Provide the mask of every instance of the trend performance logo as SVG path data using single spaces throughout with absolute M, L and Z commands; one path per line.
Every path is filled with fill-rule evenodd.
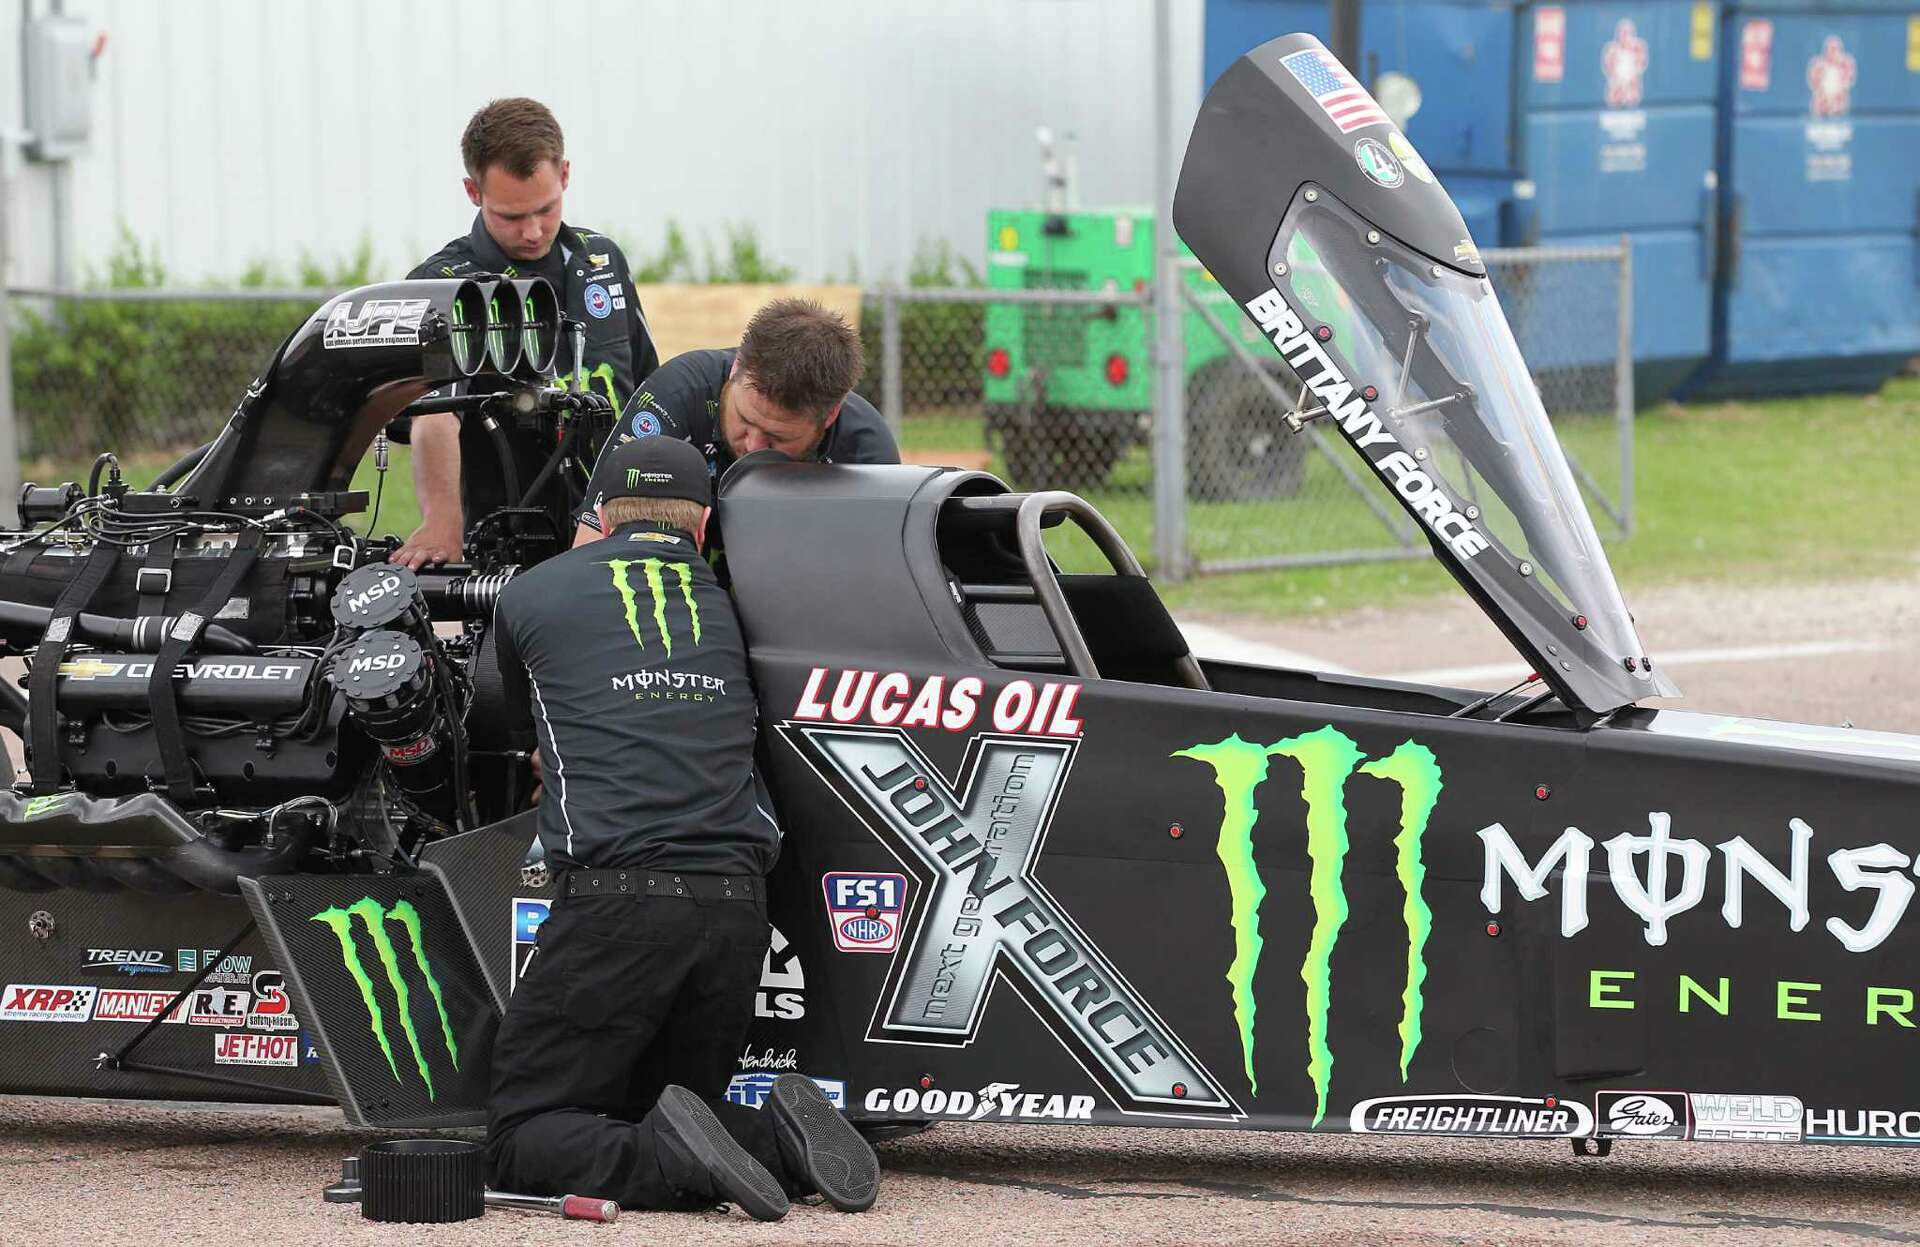
M 408 900 L 398 900 L 388 909 L 369 896 L 345 907 L 330 907 L 309 919 L 329 927 L 339 942 L 344 966 L 358 987 L 368 1015 L 368 1023 L 397 1083 L 404 1083 L 388 1035 L 388 1023 L 376 987 L 363 962 L 354 935 L 355 919 L 371 944 L 381 966 L 398 1015 L 399 1024 L 430 1100 L 438 1099 L 426 1051 L 412 1017 L 412 995 L 398 950 L 388 928 L 389 922 L 405 931 L 411 944 L 412 962 L 433 1000 L 440 1025 L 440 1039 L 447 1057 L 456 1073 L 460 1067 L 459 1052 L 443 996 L 426 951 L 420 914 Z
M 1327 1037 L 1332 995 L 1331 960 L 1349 911 L 1343 884 L 1343 866 L 1350 845 L 1344 786 L 1355 771 L 1400 787 L 1399 834 L 1395 837 L 1396 873 L 1404 894 L 1402 913 L 1409 934 L 1400 1024 L 1400 1071 L 1403 1084 L 1422 1039 L 1424 952 L 1433 917 L 1423 895 L 1425 868 L 1420 847 L 1442 785 L 1441 769 L 1428 747 L 1407 740 L 1385 758 L 1369 761 L 1348 736 L 1329 726 L 1268 745 L 1254 744 L 1235 734 L 1218 742 L 1181 749 L 1171 756 L 1201 761 L 1211 767 L 1225 803 L 1216 846 L 1228 883 L 1236 952 L 1227 970 L 1249 1086 L 1259 1093 L 1254 1063 L 1257 1005 L 1254 987 L 1264 949 L 1259 920 L 1267 891 L 1255 859 L 1253 833 L 1260 816 L 1258 794 L 1275 756 L 1289 759 L 1300 767 L 1302 797 L 1307 807 L 1307 848 L 1310 861 L 1309 892 L 1315 920 L 1299 974 L 1306 988 L 1307 1072 L 1315 1091 L 1315 1127 L 1324 1119 L 1335 1058 Z

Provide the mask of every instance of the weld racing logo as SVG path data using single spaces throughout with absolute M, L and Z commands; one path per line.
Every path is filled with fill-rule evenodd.
M 365 897 L 345 907 L 330 907 L 309 919 L 329 927 L 339 942 L 343 964 L 358 987 L 371 1031 L 397 1083 L 404 1083 L 388 1035 L 388 1023 L 375 983 L 365 967 L 354 935 L 355 919 L 371 944 L 382 969 L 398 1015 L 398 1022 L 430 1100 L 437 1098 L 428 1058 L 413 1018 L 412 994 L 401 959 L 387 925 L 391 923 L 405 931 L 411 944 L 412 963 L 431 996 L 440 1026 L 438 1037 L 455 1072 L 459 1070 L 459 1052 L 441 991 L 426 952 L 420 914 L 410 902 L 402 899 L 385 909 L 373 898 Z
M 1488 542 L 1461 507 L 1456 506 L 1440 483 L 1422 469 L 1370 407 L 1367 394 L 1359 392 L 1276 289 L 1270 289 L 1245 303 L 1245 309 L 1330 416 L 1415 514 L 1461 559 L 1471 558 L 1488 548 Z
M 1342 874 L 1349 844 L 1344 786 L 1355 771 L 1400 787 L 1400 831 L 1394 842 L 1408 940 L 1399 1034 L 1402 1083 L 1422 1039 L 1423 986 L 1426 975 L 1424 951 L 1433 918 L 1423 895 L 1425 869 L 1420 846 L 1442 786 L 1441 772 L 1430 749 L 1408 740 L 1384 758 L 1368 762 L 1351 739 L 1330 725 L 1265 747 L 1235 736 L 1178 751 L 1172 756 L 1200 761 L 1211 767 L 1225 802 L 1216 847 L 1228 881 L 1235 954 L 1227 970 L 1250 1089 L 1258 1093 L 1254 1059 L 1257 1006 L 1254 986 L 1263 951 L 1259 920 L 1267 891 L 1254 856 L 1253 830 L 1259 819 L 1258 793 L 1274 756 L 1290 759 L 1301 768 L 1301 796 L 1307 806 L 1308 898 L 1313 906 L 1314 923 L 1299 974 L 1305 986 L 1307 1071 L 1316 1095 L 1315 1127 L 1324 1119 L 1335 1059 L 1327 1035 L 1332 995 L 1331 959 L 1349 913 Z
M 804 741 L 858 799 L 850 803 L 875 832 L 924 872 L 917 924 L 894 965 L 869 1036 L 876 1041 L 964 1045 L 976 1038 L 995 974 L 1012 974 L 1068 1048 L 1091 1059 L 1125 1112 L 1204 1116 L 1240 1114 L 1223 1089 L 1032 875 L 1079 742 L 990 735 L 974 736 L 956 789 L 899 728 L 823 727 L 785 724 L 790 741 Z
M 661 645 L 669 657 L 673 651 L 673 639 L 667 623 L 668 592 L 664 582 L 664 572 L 670 568 L 675 575 L 680 596 L 688 613 L 693 644 L 699 647 L 702 637 L 700 614 L 692 590 L 692 573 L 685 564 L 652 558 L 634 560 L 614 559 L 605 564 L 611 569 L 612 582 L 623 604 L 625 621 L 637 643 L 644 650 L 648 646 L 643 630 L 638 595 L 633 583 L 634 569 L 639 569 L 650 598 L 652 619 Z
M 346 300 L 336 304 L 329 313 L 323 336 L 323 347 L 329 349 L 417 345 L 421 342 L 420 328 L 422 320 L 430 305 L 427 299 L 372 299 L 363 303 L 357 315 Z

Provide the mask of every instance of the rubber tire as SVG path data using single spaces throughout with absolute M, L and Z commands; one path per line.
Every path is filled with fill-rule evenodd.
M 1285 423 L 1286 411 L 1236 358 L 1221 358 L 1204 365 L 1188 381 L 1187 494 L 1192 501 L 1226 501 L 1289 498 L 1297 495 L 1305 481 L 1309 440 L 1305 433 L 1294 434 Z

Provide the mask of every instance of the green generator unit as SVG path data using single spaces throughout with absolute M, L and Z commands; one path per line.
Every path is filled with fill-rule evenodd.
M 1017 484 L 1030 488 L 1099 489 L 1122 458 L 1149 438 L 1152 388 L 1150 319 L 1137 304 L 988 304 L 984 319 L 986 427 Z M 1202 501 L 1291 496 L 1305 475 L 1306 439 L 1290 436 L 1282 408 L 1197 310 L 1184 313 L 1188 494 Z M 996 209 L 988 217 L 988 288 L 1144 293 L 1153 278 L 1155 221 L 1150 210 L 1056 212 Z M 1276 379 L 1284 372 L 1251 324 L 1207 273 L 1193 267 L 1184 279 L 1229 332 L 1237 333 Z

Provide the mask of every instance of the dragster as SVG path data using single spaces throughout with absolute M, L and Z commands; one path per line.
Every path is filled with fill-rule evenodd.
M 984 471 L 743 461 L 720 484 L 730 583 L 750 646 L 763 769 L 784 834 L 755 1026 L 729 1095 L 755 1105 L 782 1070 L 812 1075 L 853 1121 L 876 1133 L 934 1121 L 1089 1123 L 1556 1139 L 1598 1151 L 1618 1137 L 1875 1144 L 1920 1143 L 1920 1095 L 1901 1073 L 1917 1042 L 1920 737 L 1644 707 L 1677 691 L 1640 638 L 1462 217 L 1407 138 L 1317 40 L 1293 34 L 1250 51 L 1206 95 L 1173 204 L 1178 231 L 1302 383 L 1286 427 L 1343 442 L 1427 533 L 1434 554 L 1538 674 L 1504 693 L 1196 659 L 1130 549 L 1094 507 L 1069 492 L 1018 492 Z M 468 564 L 413 574 L 385 562 L 394 545 L 354 531 L 353 469 L 395 413 L 459 409 L 467 418 L 555 420 L 564 433 L 539 484 L 583 485 L 582 445 L 611 414 L 564 378 L 564 324 L 544 283 L 491 280 L 371 285 L 329 301 L 286 341 L 218 437 L 151 486 L 29 487 L 0 565 L 0 629 L 31 668 L 0 714 L 27 750 L 32 778 L 0 798 L 0 1091 L 56 1095 L 338 1104 L 353 1124 L 426 1129 L 481 1121 L 491 1039 L 556 889 L 532 844 L 527 733 L 505 720 L 488 632 L 492 600 L 519 569 L 558 550 L 564 537 L 532 502 L 475 520 Z M 679 596 L 629 584 L 641 608 L 583 601 L 578 622 L 652 643 Z M 1064 574 L 1044 542 L 1062 524 L 1085 532 L 1111 571 Z M 641 697 L 707 694 L 611 670 Z M 459 377 L 465 397 L 422 398 Z

